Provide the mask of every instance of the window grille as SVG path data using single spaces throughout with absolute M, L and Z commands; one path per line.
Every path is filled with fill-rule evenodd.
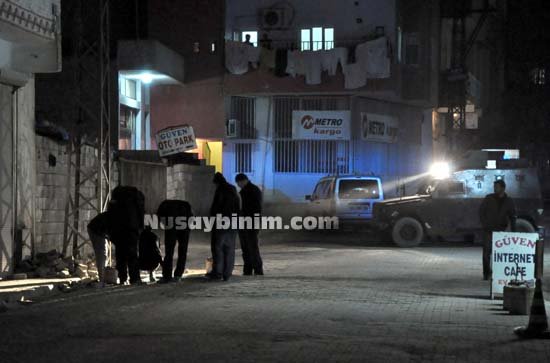
M 239 143 L 235 145 L 235 173 L 252 173 L 252 157 L 253 143 Z
M 274 172 L 283 173 L 310 173 L 333 174 L 344 174 L 349 173 L 350 155 L 350 140 L 300 140 L 292 139 L 292 112 L 296 110 L 348 110 L 350 105 L 348 97 L 302 97 L 282 96 L 274 98 L 274 162 L 273 166 Z
M 247 97 L 242 97 L 232 96 L 230 103 L 230 119 L 236 119 L 238 123 L 238 131 L 237 138 L 250 139 L 254 139 L 256 136 L 255 107 L 255 98 Z

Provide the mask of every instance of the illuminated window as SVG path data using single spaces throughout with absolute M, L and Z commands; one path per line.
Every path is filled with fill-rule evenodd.
M 301 29 L 300 35 L 301 41 L 301 51 L 310 50 L 316 51 L 319 50 L 326 50 L 333 49 L 335 40 L 334 37 L 334 28 L 312 27 L 314 28 Z
M 137 82 L 134 80 L 129 79 L 122 77 L 121 76 L 120 87 L 120 94 L 124 96 L 132 99 L 136 99 L 137 97 Z
M 250 38 L 249 42 L 255 47 L 259 46 L 258 45 L 258 32 L 256 31 L 243 31 L 241 34 L 241 40 L 242 42 L 246 42 L 247 38 L 247 36 L 250 36 Z

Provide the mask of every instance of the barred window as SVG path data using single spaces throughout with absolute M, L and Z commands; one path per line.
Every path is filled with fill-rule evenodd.
M 287 173 L 311 173 L 334 174 L 342 174 L 349 173 L 349 141 L 333 140 L 276 140 L 275 145 L 274 172 Z
M 237 130 L 237 138 L 252 139 L 256 138 L 255 106 L 255 98 L 247 97 L 242 97 L 232 96 L 230 102 L 230 119 L 236 119 L 238 123 Z
M 239 143 L 235 145 L 235 173 L 252 173 L 252 157 L 253 143 Z
M 340 110 L 349 110 L 350 104 L 348 97 L 301 97 L 283 96 L 274 98 L 274 172 L 285 173 L 307 173 L 340 174 L 349 173 L 350 151 L 350 140 L 300 140 L 292 139 L 292 112 L 299 110 L 325 110 L 329 111 Z

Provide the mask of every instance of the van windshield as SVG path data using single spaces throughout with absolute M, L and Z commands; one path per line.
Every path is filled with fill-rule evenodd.
M 377 180 L 372 180 L 359 179 L 355 180 L 340 180 L 339 186 L 338 197 L 341 199 L 378 199 L 380 195 L 379 186 Z

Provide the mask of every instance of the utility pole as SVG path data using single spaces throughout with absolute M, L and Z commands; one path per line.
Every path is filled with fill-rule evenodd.
M 105 210 L 110 197 L 111 179 L 110 102 L 110 0 L 71 0 L 74 32 L 74 53 L 71 64 L 74 82 L 72 92 L 76 120 L 71 133 L 68 156 L 69 162 L 69 172 L 67 188 L 70 192 L 66 203 L 63 254 L 67 254 L 70 245 L 72 249 L 72 257 L 81 258 L 81 248 L 89 241 L 80 209 L 86 206 L 91 207 L 98 213 Z M 83 162 L 83 151 L 86 146 L 93 148 L 96 153 L 96 161 L 92 167 Z M 95 192 L 86 194 L 82 187 L 87 183 L 95 184 Z M 96 29 L 89 29 L 90 24 L 98 24 Z

